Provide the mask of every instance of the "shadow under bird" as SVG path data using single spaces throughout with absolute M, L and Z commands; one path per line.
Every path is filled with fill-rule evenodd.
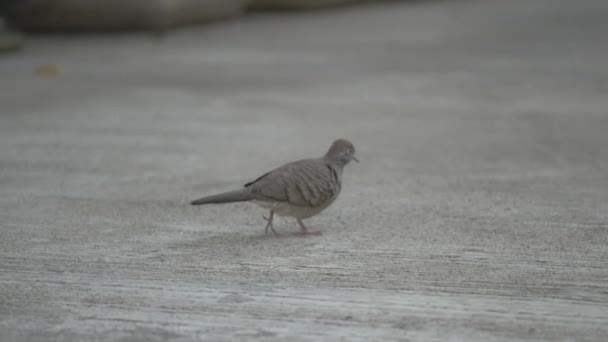
M 336 200 L 341 190 L 342 172 L 344 167 L 352 160 L 359 161 L 354 155 L 355 149 L 352 143 L 344 139 L 337 139 L 331 146 L 325 155 L 321 158 L 307 159 L 291 162 L 266 173 L 255 180 L 244 185 L 244 188 L 205 197 L 192 201 L 191 205 L 200 205 L 251 201 L 266 209 L 270 210 L 269 216 L 264 218 L 267 222 L 265 229 L 266 233 L 270 230 L 276 235 L 278 235 L 273 226 L 273 218 L 275 214 L 280 216 L 295 217 L 300 227 L 300 235 L 317 234 L 321 232 L 311 230 L 305 226 L 302 220 L 311 217 L 320 213 Z

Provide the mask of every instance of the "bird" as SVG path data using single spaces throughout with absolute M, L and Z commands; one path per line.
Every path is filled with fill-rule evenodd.
M 203 197 L 192 201 L 190 205 L 203 205 L 250 201 L 269 211 L 268 216 L 262 216 L 266 222 L 265 230 L 266 234 L 270 231 L 276 236 L 278 235 L 273 225 L 273 219 L 275 215 L 296 218 L 300 229 L 299 234 L 304 235 L 317 235 L 321 232 L 310 229 L 304 224 L 303 220 L 318 214 L 331 205 L 337 198 L 341 190 L 343 168 L 352 160 L 359 162 L 355 155 L 354 145 L 346 139 L 336 139 L 325 154 L 319 158 L 304 159 L 288 163 L 266 173 L 254 180 L 247 183 L 240 189 Z

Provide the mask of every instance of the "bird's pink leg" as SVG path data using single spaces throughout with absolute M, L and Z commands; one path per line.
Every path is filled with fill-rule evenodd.
M 267 234 L 269 230 L 270 229 L 275 236 L 278 236 L 278 234 L 273 227 L 273 219 L 274 213 L 271 209 L 269 217 L 263 216 L 264 219 L 267 220 L 267 224 L 265 228 L 265 233 Z
M 312 230 L 307 228 L 302 221 L 302 219 L 301 218 L 297 218 L 297 221 L 300 226 L 300 234 L 303 235 L 318 235 L 322 233 L 319 231 Z

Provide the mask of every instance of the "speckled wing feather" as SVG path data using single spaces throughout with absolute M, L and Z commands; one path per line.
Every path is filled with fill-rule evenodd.
M 257 199 L 269 201 L 287 202 L 295 206 L 312 207 L 318 207 L 323 206 L 329 201 L 334 199 L 339 192 L 341 187 L 340 180 L 341 171 L 326 160 L 322 158 L 318 159 L 308 159 L 298 161 L 287 164 L 265 174 L 254 181 L 245 185 Z

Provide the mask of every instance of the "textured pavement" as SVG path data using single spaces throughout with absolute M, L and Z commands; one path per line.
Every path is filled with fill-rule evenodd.
M 579 2 L 482 0 L 393 2 L 293 14 L 258 14 L 227 22 L 155 36 L 144 34 L 53 36 L 29 37 L 22 52 L 0 55 L 0 341 L 191 341 L 319 341 L 430 341 L 604 341 L 608 332 L 608 50 L 608 4 L 601 0 Z M 342 195 L 326 212 L 308 221 L 310 226 L 323 231 L 322 236 L 301 238 L 295 220 L 281 219 L 274 226 L 283 236 L 264 235 L 263 210 L 250 203 L 195 208 L 187 204 L 192 198 L 237 187 L 284 162 L 323 154 L 331 142 L 340 136 L 353 140 L 362 163 L 347 165 Z

